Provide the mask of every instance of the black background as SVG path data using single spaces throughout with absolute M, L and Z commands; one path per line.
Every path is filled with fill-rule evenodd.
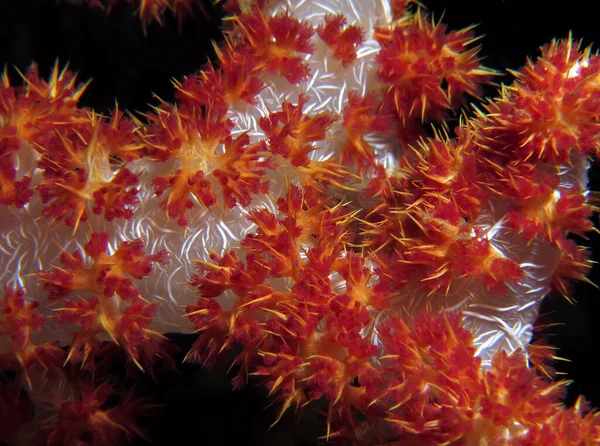
M 46 76 L 57 58 L 79 74 L 81 80 L 94 79 L 80 102 L 99 111 L 112 110 L 116 99 L 122 109 L 144 112 L 157 102 L 153 94 L 171 102 L 175 98 L 171 80 L 196 71 L 213 55 L 211 40 L 221 40 L 220 21 L 224 12 L 206 2 L 207 16 L 198 11 L 178 32 L 176 21 L 167 15 L 164 27 L 150 25 L 145 36 L 139 21 L 127 5 L 117 6 L 108 17 L 105 13 L 56 0 L 0 0 L 0 66 L 7 65 L 13 82 L 19 83 L 12 65 L 23 71 L 35 60 L 39 65 L 42 76 Z M 277 410 L 267 406 L 267 400 L 261 388 L 252 385 L 241 391 L 232 392 L 224 369 L 216 369 L 210 375 L 199 366 L 181 365 L 178 372 L 163 372 L 158 386 L 148 379 L 141 379 L 138 386 L 163 406 L 146 427 L 155 445 L 235 445 L 243 438 L 246 445 L 315 445 L 314 438 L 323 432 L 313 410 L 305 411 L 301 418 L 289 413 L 274 429 L 268 430 Z M 500 71 L 519 68 L 528 57 L 537 57 L 537 48 L 555 38 L 565 38 L 571 30 L 575 39 L 582 39 L 584 46 L 600 41 L 600 15 L 588 6 L 595 3 L 581 0 L 560 3 L 560 8 L 548 6 L 550 2 L 539 0 L 472 0 L 432 1 L 424 2 L 438 19 L 445 10 L 443 20 L 452 30 L 478 23 L 477 33 L 486 35 L 480 42 L 486 65 Z M 541 310 L 548 321 L 561 323 L 547 332 L 550 342 L 560 349 L 558 354 L 572 362 L 557 362 L 556 368 L 573 380 L 566 401 L 570 405 L 579 394 L 585 395 L 594 406 L 600 406 L 600 389 L 594 364 L 600 350 L 596 344 L 600 337 L 600 296 L 595 288 L 587 284 L 577 284 L 572 295 L 578 303 L 573 306 L 560 296 L 548 296 Z M 600 237 L 593 232 L 585 243 L 592 248 L 593 258 L 600 258 Z M 591 190 L 600 191 L 599 168 L 593 168 L 590 174 Z M 186 351 L 194 337 L 174 334 L 173 339 Z M 598 283 L 598 267 L 594 266 L 590 277 Z M 510 76 L 503 76 L 498 82 L 510 82 Z M 486 94 L 494 96 L 494 88 L 487 88 Z

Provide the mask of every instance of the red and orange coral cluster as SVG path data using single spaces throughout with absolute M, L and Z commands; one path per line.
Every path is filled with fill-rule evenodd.
M 86 233 L 90 214 L 102 215 L 107 222 L 133 220 L 140 200 L 138 163 L 143 160 L 152 177 L 149 195 L 183 234 L 192 211 L 241 208 L 251 227 L 236 246 L 197 261 L 197 273 L 188 279 L 198 296 L 184 308 L 199 335 L 185 359 L 210 367 L 233 351 L 238 372 L 233 381 L 236 388 L 259 379 L 280 406 L 280 415 L 319 400 L 327 403 L 325 439 L 346 444 L 594 444 L 600 441 L 600 419 L 581 402 L 569 410 L 559 403 L 565 385 L 529 366 L 527 352 L 498 350 L 485 368 L 459 311 L 451 311 L 475 289 L 501 302 L 517 292 L 527 271 L 517 253 L 497 247 L 492 233 L 500 227 L 525 248 L 535 240 L 546 243 L 557 260 L 550 283 L 566 296 L 570 280 L 583 280 L 590 264 L 585 251 L 566 236 L 590 231 L 594 204 L 577 170 L 600 146 L 600 58 L 569 38 L 545 46 L 536 62 L 530 60 L 498 97 L 482 105 L 472 119 L 463 119 L 451 138 L 444 129 L 427 138 L 425 124 L 441 123 L 469 97 L 479 98 L 481 84 L 490 82 L 494 72 L 480 65 L 472 29 L 451 32 L 408 2 L 393 1 L 393 20 L 376 28 L 371 35 L 344 15 L 326 15 L 318 27 L 287 12 L 269 15 L 257 6 L 239 5 L 226 44 L 217 51 L 218 62 L 176 84 L 178 102 L 161 104 L 143 120 L 125 117 L 117 108 L 108 118 L 76 105 L 85 89 L 70 71 L 56 67 L 46 82 L 32 69 L 16 89 L 5 74 L 0 90 L 0 198 L 2 205 L 22 209 L 39 199 L 43 205 L 40 217 L 67 224 L 77 234 Z M 86 246 L 59 255 L 59 264 L 32 272 L 39 280 L 39 292 L 8 286 L 1 302 L 0 334 L 5 338 L 0 369 L 16 371 L 15 387 L 1 397 L 25 414 L 18 423 L 40 423 L 41 444 L 113 444 L 143 434 L 133 418 L 148 404 L 123 394 L 116 404 L 105 404 L 116 390 L 102 380 L 105 364 L 121 352 L 139 369 L 150 371 L 157 361 L 170 362 L 163 335 L 151 327 L 156 307 L 137 285 L 169 260 L 165 251 L 146 254 L 143 240 L 123 240 L 111 247 L 108 233 L 90 229 Z M 308 93 L 291 89 L 314 76 L 309 61 L 325 57 L 338 73 L 352 69 L 367 38 L 377 42 L 376 87 L 367 91 L 347 90 L 339 113 L 310 105 Z M 232 109 L 252 110 L 272 83 L 287 84 L 293 93 L 257 119 L 257 131 L 241 130 Z M 67 383 L 52 397 L 56 411 L 51 421 L 34 419 L 19 389 L 24 383 L 29 390 L 53 381 Z M 68 327 L 73 339 L 68 349 L 36 337 L 48 319 Z M 159 19 L 162 10 L 187 11 L 189 2 L 140 2 L 142 20 Z M 372 141 L 373 133 L 395 139 L 394 164 L 386 167 Z M 38 311 L 44 291 L 53 313 L 49 319 Z M 531 354 L 531 363 L 546 371 L 548 358 Z M 0 440 L 18 438 L 15 430 L 0 431 Z M 481 220 L 490 215 L 497 218 L 490 229 Z
M 0 192 L 2 204 L 22 208 L 33 196 L 30 174 L 21 175 L 18 171 L 15 157 L 34 160 L 35 166 L 43 172 L 43 177 L 35 187 L 44 206 L 42 217 L 64 222 L 75 229 L 88 219 L 89 212 L 103 214 L 108 222 L 116 218 L 132 218 L 133 208 L 137 203 L 137 176 L 127 169 L 126 163 L 140 157 L 142 147 L 134 136 L 135 123 L 125 118 L 117 107 L 110 118 L 99 116 L 92 111 L 78 108 L 77 103 L 88 84 L 77 85 L 76 76 L 65 68 L 60 71 L 57 63 L 48 81 L 40 79 L 35 65 L 23 76 L 24 86 L 16 88 L 11 86 L 5 73 L 1 89 L 3 125 L 1 131 L 2 186 Z

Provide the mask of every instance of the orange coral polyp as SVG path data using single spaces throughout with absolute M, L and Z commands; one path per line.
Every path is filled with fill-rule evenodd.
M 342 124 L 346 131 L 347 135 L 347 139 L 341 148 L 340 161 L 340 165 L 348 165 L 351 161 L 356 165 L 359 175 L 369 170 L 375 169 L 376 165 L 375 156 L 365 137 L 368 132 L 374 132 L 389 133 L 389 130 L 392 126 L 391 116 L 383 110 L 383 104 L 372 94 L 368 94 L 363 97 L 354 92 L 350 92 L 348 96 L 348 103 L 344 109 Z
M 5 342 L 0 350 L 0 369 L 5 370 L 13 370 L 17 372 L 17 379 L 23 378 L 24 383 L 28 389 L 32 390 L 32 381 L 29 370 L 33 367 L 39 371 L 46 371 L 51 373 L 59 368 L 64 361 L 64 351 L 59 347 L 57 342 L 47 342 L 42 344 L 34 341 L 33 335 L 41 330 L 46 321 L 46 317 L 39 312 L 39 301 L 34 300 L 26 302 L 24 289 L 18 288 L 5 288 L 0 303 L 0 337 L 6 337 L 8 341 L 8 350 Z
M 39 301 L 34 301 L 26 303 L 24 298 L 25 294 L 23 289 L 16 289 L 5 288 L 2 303 L 2 319 L 0 319 L 0 334 L 9 337 L 12 347 L 16 352 L 25 349 L 30 343 L 31 333 L 41 330 L 46 318 L 36 310 L 39 306 Z
M 298 83 L 308 78 L 310 72 L 304 56 L 312 53 L 313 47 L 310 40 L 315 31 L 309 24 L 298 20 L 285 13 L 280 14 L 274 17 L 267 19 L 263 14 L 258 6 L 254 6 L 251 13 L 245 13 L 233 18 L 244 36 L 244 42 L 241 47 L 241 51 L 246 51 L 256 59 L 257 66 L 272 73 L 279 73 L 291 83 Z
M 7 73 L 5 70 L 2 79 L 2 88 L 6 93 L 0 95 L 3 99 L 3 115 L 8 118 L 7 125 L 16 128 L 19 139 L 31 142 L 55 126 L 60 127 L 82 116 L 81 110 L 77 109 L 77 104 L 90 82 L 77 85 L 77 75 L 68 70 L 67 64 L 61 70 L 57 60 L 47 82 L 39 78 L 38 67 L 34 64 L 25 74 L 19 73 L 26 85 L 14 91 L 10 85 Z
M 386 99 L 395 109 L 402 122 L 411 117 L 426 121 L 430 119 L 442 120 L 446 111 L 461 103 L 465 95 L 479 97 L 478 84 L 488 82 L 494 72 L 481 66 L 477 58 L 478 48 L 467 49 L 468 45 L 475 41 L 471 27 L 459 31 L 447 33 L 445 26 L 432 21 L 419 10 L 410 20 L 400 21 L 392 28 L 379 28 L 374 35 L 382 47 L 377 57 L 379 68 L 378 74 L 382 81 L 390 85 L 386 93 Z M 442 89 L 442 80 L 448 84 L 446 89 Z
M 328 14 L 325 17 L 325 24 L 317 28 L 317 33 L 326 45 L 332 49 L 334 55 L 341 63 L 344 68 L 355 61 L 357 56 L 357 48 L 361 46 L 365 39 L 365 35 L 364 31 L 360 26 L 354 25 L 347 26 L 347 20 L 345 16 L 341 14 L 336 15 Z
M 214 175 L 222 186 L 225 205 L 231 209 L 238 203 L 244 206 L 250 205 L 253 195 L 266 194 L 269 190 L 269 182 L 266 176 L 266 170 L 276 167 L 266 148 L 266 143 L 260 142 L 250 145 L 248 134 L 243 134 L 225 145 L 225 151 L 220 166 L 214 170 Z
M 508 214 L 506 221 L 508 226 L 522 234 L 525 240 L 531 241 L 541 234 L 548 240 L 554 242 L 562 237 L 565 232 L 581 235 L 593 229 L 593 225 L 589 218 L 593 215 L 595 207 L 591 204 L 586 192 L 578 186 L 574 186 L 568 189 L 563 188 L 551 189 L 544 195 L 538 196 L 528 200 L 523 200 L 521 204 Z
M 8 142 L 6 137 L 0 144 L 4 145 L 0 149 L 0 204 L 5 205 L 13 205 L 18 208 L 22 208 L 32 199 L 33 192 L 30 188 L 31 180 L 30 176 L 26 176 L 18 177 L 14 164 L 14 153 L 19 148 L 12 145 L 15 140 Z
M 137 177 L 124 166 L 123 162 L 131 161 L 140 157 L 140 147 L 132 133 L 133 124 L 125 119 L 116 107 L 109 121 L 92 113 L 86 118 L 89 128 L 84 132 L 76 127 L 64 129 L 64 134 L 57 130 L 42 143 L 34 143 L 34 147 L 42 155 L 38 165 L 44 169 L 44 180 L 38 187 L 43 202 L 48 204 L 43 215 L 59 220 L 63 220 L 76 231 L 81 222 L 86 221 L 88 208 L 95 214 L 103 214 L 106 220 L 111 221 L 117 218 L 130 219 L 133 215 L 133 209 L 138 202 Z M 117 166 L 115 160 L 120 160 Z
M 249 54 L 243 51 L 235 50 L 228 40 L 225 51 L 220 50 L 216 50 L 220 65 L 220 69 L 219 73 L 215 72 L 223 86 L 225 94 L 225 102 L 231 105 L 235 104 L 238 100 L 243 100 L 251 104 L 255 104 L 257 95 L 261 92 L 265 85 L 258 75 L 260 70 L 256 63 L 255 59 Z M 206 82 L 210 82 L 210 70 L 209 77 L 204 78 Z
M 234 46 L 230 39 L 226 39 L 223 49 L 215 46 L 215 52 L 220 64 L 216 68 L 213 63 L 209 63 L 203 72 L 184 78 L 184 82 L 174 81 L 177 92 L 176 96 L 185 106 L 194 107 L 203 106 L 208 107 L 216 103 L 226 107 L 237 105 L 239 101 L 244 101 L 250 104 L 255 104 L 259 93 L 264 89 L 265 83 L 260 77 L 261 68 L 257 63 L 255 57 L 243 50 Z
M 346 286 L 346 291 L 351 298 L 348 307 L 350 307 L 354 302 L 358 302 L 364 308 L 369 307 L 380 310 L 388 307 L 388 301 L 390 294 L 382 291 L 374 289 L 374 285 L 376 276 L 371 270 L 365 266 L 366 262 L 364 258 L 349 251 L 342 262 L 340 262 L 341 266 L 337 269 L 345 280 Z
M 196 105 L 192 96 L 185 96 L 187 103 L 180 111 L 175 107 L 165 106 L 152 117 L 153 123 L 151 128 L 157 132 L 146 139 L 152 156 L 158 161 L 165 161 L 172 157 L 178 160 L 171 175 L 155 177 L 152 186 L 157 196 L 167 195 L 161 204 L 170 218 L 176 218 L 179 225 L 184 226 L 188 224 L 187 211 L 194 207 L 190 195 L 195 196 L 202 205 L 209 208 L 219 202 L 213 190 L 213 185 L 221 184 L 224 205 L 232 209 L 238 202 L 248 206 L 254 195 L 268 192 L 269 184 L 265 175 L 266 171 L 274 167 L 264 142 L 250 144 L 249 136 L 244 133 L 233 139 L 231 132 L 234 123 L 226 116 L 226 107 L 216 101 L 205 107 Z
M 157 305 L 147 303 L 142 297 L 130 278 L 141 279 L 152 273 L 152 262 L 164 264 L 168 260 L 165 252 L 149 255 L 145 255 L 143 243 L 139 240 L 121 243 L 113 255 L 108 254 L 108 233 L 92 233 L 90 240 L 84 248 L 87 255 L 91 257 L 93 264 L 87 268 L 83 262 L 83 254 L 78 250 L 71 255 L 65 252 L 60 256 L 64 268 L 38 274 L 49 294 L 51 300 L 65 298 L 63 307 L 55 309 L 56 313 L 53 317 L 60 323 L 73 323 L 81 326 L 73 335 L 73 341 L 65 362 L 85 363 L 98 348 L 97 334 L 104 333 L 115 343 L 123 347 L 135 365 L 141 369 L 140 356 L 144 346 L 161 338 L 161 334 L 148 328 Z M 70 300 L 66 298 L 72 291 L 84 291 L 93 294 L 89 299 Z
M 65 67 L 59 71 L 58 61 L 51 72 L 49 80 L 45 81 L 39 78 L 37 66 L 33 65 L 24 75 L 20 73 L 25 85 L 16 89 L 11 86 L 5 70 L 0 85 L 0 106 L 2 111 L 0 119 L 0 199 L 2 203 L 14 204 L 22 208 L 31 198 L 33 193 L 30 189 L 30 175 L 18 179 L 15 167 L 15 156 L 23 148 L 22 141 L 31 144 L 36 150 L 45 147 L 55 130 L 86 124 L 85 113 L 76 106 L 88 84 L 76 85 L 76 76 Z
M 177 223 L 181 226 L 187 226 L 188 222 L 187 211 L 193 208 L 194 204 L 190 198 L 190 194 L 194 196 L 207 208 L 216 204 L 216 197 L 212 190 L 212 185 L 204 176 L 203 171 L 197 171 L 196 173 L 186 172 L 181 169 L 176 169 L 173 174 L 163 177 L 154 177 L 152 184 L 154 191 L 157 196 L 161 196 L 168 188 L 170 190 L 166 199 L 161 202 L 161 206 L 166 210 L 168 217 L 173 218 L 177 218 Z
M 271 152 L 289 160 L 294 167 L 308 167 L 310 160 L 307 155 L 317 148 L 313 143 L 325 140 L 327 131 L 337 119 L 331 112 L 323 112 L 313 116 L 304 115 L 303 110 L 308 100 L 306 95 L 300 93 L 296 106 L 284 100 L 280 111 L 272 113 L 267 117 L 259 119 L 259 126 L 265 133 L 268 139 Z
M 99 296 L 111 297 L 117 292 L 123 300 L 134 300 L 139 298 L 139 293 L 128 275 L 139 280 L 151 273 L 151 263 L 155 262 L 163 264 L 169 260 L 166 252 L 162 251 L 153 255 L 144 255 L 143 250 L 143 245 L 142 241 L 132 242 L 123 242 L 112 256 L 108 254 L 108 233 L 92 233 L 89 241 L 85 246 L 85 251 L 93 260 L 93 266 L 85 267 L 83 255 L 79 249 L 72 254 L 62 252 L 60 259 L 64 267 L 49 271 L 42 271 L 38 273 L 44 288 L 48 290 L 50 299 L 57 299 L 68 296 L 72 291 L 87 291 Z
M 594 119 L 600 111 L 597 98 L 600 94 L 595 74 L 598 69 L 598 57 L 592 57 L 590 48 L 581 50 L 580 45 L 569 39 L 554 42 L 542 48 L 542 53 L 537 62 L 529 61 L 520 72 L 515 73 L 517 80 L 510 88 L 504 88 L 500 99 L 485 106 L 487 117 L 485 123 L 477 133 L 477 137 L 482 141 L 482 146 L 499 153 L 509 151 L 521 162 L 537 161 L 555 164 L 560 163 L 569 164 L 577 153 L 588 156 L 597 151 L 595 140 L 599 131 Z M 496 133 L 502 128 L 502 137 Z

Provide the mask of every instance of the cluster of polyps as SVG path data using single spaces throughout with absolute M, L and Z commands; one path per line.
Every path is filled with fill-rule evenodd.
M 86 86 L 77 86 L 73 73 L 56 68 L 47 82 L 33 69 L 23 77 L 24 86 L 14 89 L 5 75 L 0 90 L 0 201 L 7 211 L 2 248 L 4 294 L 0 334 L 6 337 L 0 368 L 17 371 L 13 391 L 4 392 L 7 407 L 21 408 L 16 424 L 37 423 L 47 444 L 109 444 L 140 434 L 132 414 L 145 406 L 128 395 L 109 408 L 108 362 L 122 351 L 139 370 L 171 365 L 162 332 L 186 329 L 179 322 L 182 309 L 200 335 L 185 358 L 210 366 L 232 348 L 239 371 L 233 385 L 242 387 L 252 375 L 263 381 L 284 412 L 321 399 L 328 403 L 326 439 L 364 444 L 415 443 L 591 444 L 600 440 L 600 420 L 580 404 L 570 411 L 557 404 L 564 383 L 552 383 L 526 361 L 547 372 L 551 354 L 527 346 L 538 302 L 553 286 L 566 296 L 570 279 L 583 279 L 589 266 L 587 252 L 566 237 L 593 229 L 589 218 L 594 210 L 585 185 L 586 160 L 597 151 L 600 109 L 600 59 L 569 39 L 544 46 L 541 57 L 517 72 L 515 82 L 461 123 L 451 138 L 445 130 L 425 138 L 425 123 L 444 124 L 445 119 L 495 73 L 481 66 L 471 29 L 451 33 L 420 10 L 409 12 L 407 1 L 341 3 L 341 15 L 330 14 L 339 1 L 259 6 L 251 2 L 229 3 L 233 25 L 216 63 L 176 84 L 178 102 L 161 104 L 142 121 L 125 118 L 117 109 L 107 118 L 76 106 Z M 18 390 L 25 383 L 35 401 L 48 382 L 61 382 L 51 400 L 57 411 L 53 418 L 32 421 Z M 170 5 L 175 12 L 189 3 L 161 1 L 146 20 Z M 67 352 L 59 347 L 57 326 L 72 337 Z M 18 434 L 7 430 L 0 438 L 13 440 Z

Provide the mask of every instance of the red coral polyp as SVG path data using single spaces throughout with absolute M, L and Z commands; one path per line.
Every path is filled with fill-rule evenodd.
M 18 372 L 14 383 L 18 389 L 24 384 L 31 390 L 32 382 L 29 371 L 32 367 L 40 372 L 58 371 L 64 362 L 65 352 L 59 347 L 57 342 L 38 343 L 34 338 L 34 334 L 40 332 L 45 324 L 47 318 L 39 312 L 39 301 L 26 299 L 24 290 L 20 288 L 4 288 L 4 296 L 0 298 L 0 342 L 0 373 L 10 370 Z
M 54 446 L 84 444 L 108 446 L 122 443 L 125 439 L 130 440 L 135 436 L 145 437 L 134 420 L 145 412 L 147 404 L 140 400 L 134 400 L 130 397 L 118 404 L 107 407 L 108 400 L 116 393 L 111 385 L 105 382 L 96 387 L 89 383 L 85 382 L 73 401 L 65 401 L 60 404 L 55 418 L 40 428 L 40 435 L 45 445 Z
M 84 132 L 76 129 L 65 130 L 63 134 L 58 131 L 42 145 L 35 145 L 42 156 L 38 164 L 44 171 L 44 178 L 38 188 L 43 202 L 49 204 L 43 211 L 43 216 L 57 220 L 64 220 L 66 224 L 76 230 L 88 217 L 88 207 L 95 214 L 103 214 L 107 222 L 119 218 L 130 219 L 138 202 L 137 193 L 138 178 L 124 165 L 124 161 L 131 161 L 138 158 L 140 145 L 136 143 L 133 133 L 133 123 L 123 119 L 121 113 L 116 108 L 110 121 L 92 114 L 87 117 L 89 126 Z
M 300 94 L 296 105 L 284 100 L 280 111 L 272 113 L 267 117 L 259 119 L 259 126 L 265 133 L 269 141 L 269 146 L 272 153 L 289 160 L 294 167 L 307 166 L 310 162 L 308 155 L 317 148 L 313 143 L 325 140 L 327 131 L 336 120 L 335 114 L 328 112 L 323 112 L 313 116 L 305 115 L 303 111 L 309 99 L 306 95 Z
M 244 133 L 233 139 L 231 132 L 234 123 L 226 116 L 227 108 L 216 102 L 212 102 L 209 108 L 196 106 L 189 97 L 189 104 L 181 111 L 173 107 L 158 111 L 151 127 L 152 134 L 145 138 L 150 152 L 159 161 L 165 161 L 170 157 L 177 158 L 177 163 L 171 174 L 154 178 L 152 186 L 157 196 L 167 195 L 161 204 L 170 218 L 176 218 L 179 225 L 188 226 L 188 211 L 194 207 L 193 196 L 207 209 L 221 202 L 231 209 L 238 204 L 249 205 L 254 195 L 267 193 L 270 187 L 265 173 L 274 166 L 264 142 L 251 143 L 248 135 Z M 222 191 L 222 202 L 214 190 L 220 184 Z
M 348 66 L 356 60 L 357 54 L 357 48 L 361 46 L 365 39 L 365 34 L 363 29 L 357 25 L 351 25 L 347 26 L 347 20 L 345 16 L 341 14 L 336 15 L 328 14 L 324 18 L 325 23 L 317 28 L 317 34 L 323 41 L 333 52 L 335 58 L 339 60 L 344 67 Z
M 30 187 L 31 181 L 31 177 L 27 175 L 19 177 L 15 168 L 14 153 L 17 150 L 11 150 L 6 146 L 16 143 L 18 148 L 18 142 L 13 138 L 12 142 L 0 135 L 0 205 L 13 205 L 18 209 L 22 208 L 30 201 L 33 196 L 33 192 Z
M 187 173 L 178 168 L 173 174 L 167 176 L 154 178 L 152 184 L 154 191 L 157 196 L 162 196 L 168 188 L 169 190 L 167 198 L 161 201 L 161 205 L 165 210 L 169 218 L 176 218 L 179 226 L 187 226 L 189 222 L 187 212 L 194 207 L 194 203 L 189 196 L 193 196 L 204 206 L 208 208 L 216 204 L 217 200 L 212 188 L 212 183 L 205 178 L 204 172 L 198 171 L 193 174 Z
M 244 134 L 225 145 L 225 151 L 222 164 L 214 171 L 214 175 L 221 185 L 225 204 L 228 208 L 232 208 L 238 203 L 242 206 L 249 206 L 254 195 L 261 195 L 269 193 L 269 182 L 266 176 L 267 170 L 276 167 L 267 150 L 266 143 L 262 141 L 251 145 L 248 134 Z
M 132 300 L 139 297 L 139 292 L 130 278 L 140 279 L 150 274 L 154 262 L 163 264 L 167 262 L 168 257 L 165 250 L 153 255 L 145 255 L 143 248 L 143 242 L 139 240 L 132 242 L 122 242 L 113 255 L 107 254 L 109 233 L 92 233 L 89 241 L 84 248 L 86 254 L 90 256 L 93 262 L 92 266 L 86 268 L 82 252 L 78 249 L 71 254 L 63 252 L 59 258 L 64 267 L 48 271 L 42 271 L 37 274 L 42 281 L 44 289 L 49 290 L 49 298 L 53 300 L 68 296 L 73 291 L 87 291 L 99 296 L 110 297 L 117 293 L 125 300 Z
M 310 72 L 305 56 L 311 54 L 313 50 L 311 39 L 315 31 L 309 24 L 294 18 L 286 12 L 270 18 L 266 18 L 259 8 L 255 6 L 250 13 L 246 13 L 234 18 L 244 37 L 240 50 L 248 52 L 257 61 L 258 67 L 271 73 L 279 73 L 291 83 L 298 83 L 309 78 Z
M 522 205 L 516 206 L 507 214 L 506 223 L 509 228 L 520 233 L 527 242 L 534 240 L 538 235 L 542 235 L 547 240 L 555 242 L 563 237 L 566 232 L 581 235 L 593 229 L 593 224 L 590 219 L 596 207 L 591 204 L 591 197 L 577 185 L 567 189 L 562 187 L 550 188 L 546 184 L 544 193 L 522 201 Z
M 94 204 L 91 211 L 95 214 L 104 214 L 106 221 L 112 221 L 116 218 L 131 219 L 134 214 L 134 210 L 139 201 L 138 196 L 138 189 L 134 186 L 138 186 L 138 177 L 127 169 L 123 167 L 110 182 L 93 192 L 92 196 L 94 200 Z
M 150 255 L 145 254 L 143 241 L 122 242 L 112 255 L 108 254 L 108 233 L 92 233 L 89 241 L 84 248 L 85 252 L 91 259 L 92 263 L 89 267 L 85 264 L 82 252 L 78 249 L 72 254 L 65 252 L 60 255 L 63 268 L 38 273 L 45 289 L 49 291 L 49 300 L 62 300 L 62 307 L 55 309 L 54 319 L 63 324 L 68 323 L 79 325 L 79 329 L 73 333 L 73 340 L 66 361 L 84 364 L 98 354 L 99 346 L 96 336 L 101 333 L 106 333 L 112 341 L 123 347 L 135 365 L 141 369 L 142 355 L 146 346 L 155 352 L 157 340 L 163 336 L 150 328 L 156 306 L 145 301 L 133 281 L 142 279 L 152 273 L 152 263 L 164 264 L 169 260 L 165 251 Z M 86 299 L 80 295 L 78 301 L 66 298 L 74 291 L 86 292 L 92 295 Z
M 77 108 L 77 104 L 87 87 L 89 83 L 77 84 L 77 75 L 68 69 L 68 65 L 60 70 L 57 60 L 47 80 L 41 79 L 37 65 L 33 64 L 25 74 L 19 73 L 25 85 L 17 88 L 11 87 L 7 72 L 4 71 L 0 88 L 2 101 L 2 115 L 6 116 L 8 120 L 5 126 L 16 130 L 16 136 L 20 139 L 32 143 L 41 143 L 47 135 L 52 133 L 56 127 L 63 127 L 77 122 L 84 117 L 83 111 Z
M 597 118 L 600 108 L 600 93 L 593 73 L 597 73 L 600 59 L 596 54 L 592 56 L 589 48 L 582 51 L 579 44 L 570 39 L 555 41 L 543 48 L 537 62 L 529 61 L 523 69 L 516 73 L 516 80 L 509 89 L 503 89 L 500 99 L 485 106 L 488 116 L 481 121 L 485 123 L 477 133 L 485 147 L 499 153 L 510 151 L 514 159 L 523 162 L 543 162 L 552 164 L 571 163 L 577 154 L 588 156 L 597 152 L 598 125 Z
M 85 192 L 84 192 L 88 179 L 87 173 L 85 169 L 74 172 L 65 172 L 64 177 L 54 178 L 38 185 L 37 189 L 40 195 L 42 203 L 47 205 L 42 212 L 42 216 L 56 221 L 60 221 L 64 220 L 67 226 L 77 229 L 80 224 L 88 221 L 88 213 L 84 198 Z
M 228 106 L 236 105 L 240 101 L 244 101 L 250 104 L 255 104 L 259 93 L 265 88 L 265 83 L 260 78 L 260 67 L 252 54 L 234 47 L 228 39 L 224 48 L 216 49 L 216 54 L 219 61 L 219 67 L 210 64 L 200 74 L 187 77 L 182 83 L 176 82 L 177 97 L 181 102 L 197 106 L 201 105 L 206 106 L 215 101 Z
M 343 115 L 342 124 L 345 129 L 347 134 L 347 138 L 341 149 L 340 160 L 340 164 L 344 165 L 348 165 L 352 163 L 357 167 L 359 174 L 375 169 L 377 164 L 373 150 L 365 138 L 370 132 L 388 133 L 392 127 L 391 115 L 384 110 L 381 101 L 372 94 L 368 94 L 362 98 L 357 92 L 350 92 L 348 95 L 348 103 L 343 111 Z
M 410 20 L 400 21 L 391 29 L 378 29 L 375 36 L 382 47 L 376 58 L 379 65 L 378 74 L 381 80 L 389 85 L 385 98 L 395 110 L 403 123 L 407 118 L 415 117 L 424 121 L 432 119 L 442 120 L 446 111 L 459 105 L 466 95 L 477 97 L 479 93 L 479 84 L 488 82 L 494 72 L 482 66 L 477 57 L 478 48 L 467 48 L 474 39 L 472 27 L 459 31 L 447 32 L 445 25 L 433 23 L 431 19 L 418 11 Z
M 40 331 L 45 321 L 45 317 L 36 310 L 40 306 L 38 301 L 25 302 L 25 293 L 23 289 L 19 289 L 5 288 L 1 308 L 2 319 L 0 319 L 0 335 L 8 336 L 13 348 L 18 351 L 24 349 L 31 341 L 31 333 Z

